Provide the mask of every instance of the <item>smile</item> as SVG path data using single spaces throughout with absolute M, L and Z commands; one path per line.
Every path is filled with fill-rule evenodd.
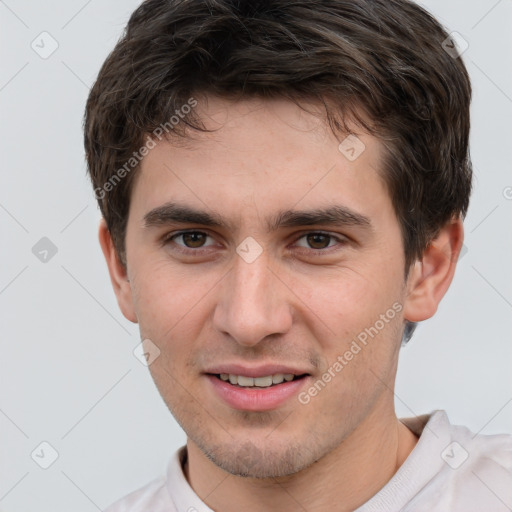
M 214 393 L 223 403 L 233 409 L 257 412 L 274 410 L 283 406 L 299 393 L 308 382 L 310 375 L 306 374 L 274 373 L 255 377 L 231 373 L 207 373 L 207 378 Z
M 256 387 L 265 388 L 280 384 L 285 381 L 288 382 L 300 377 L 293 374 L 288 374 L 278 373 L 271 375 L 259 377 L 252 377 L 246 376 L 223 373 L 216 376 L 223 381 L 228 381 L 233 385 L 237 385 L 241 387 Z

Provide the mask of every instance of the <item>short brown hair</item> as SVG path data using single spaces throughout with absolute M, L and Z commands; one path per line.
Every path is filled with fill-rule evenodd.
M 133 171 L 125 165 L 154 130 L 163 125 L 194 97 L 207 94 L 231 97 L 287 98 L 293 101 L 317 100 L 325 106 L 326 117 L 333 131 L 348 132 L 347 119 L 355 120 L 365 130 L 383 140 L 386 155 L 380 170 L 401 228 L 405 257 L 405 276 L 413 262 L 420 257 L 439 229 L 455 216 L 465 218 L 472 186 L 472 172 L 468 146 L 471 87 L 467 71 L 461 59 L 445 50 L 449 35 L 429 13 L 414 3 L 404 0 L 145 0 L 132 15 L 123 35 L 103 65 L 88 98 L 84 122 L 85 146 L 88 168 L 100 207 L 122 263 L 126 263 L 124 241 L 133 181 L 138 165 L 134 160 Z M 204 130 L 204 125 L 192 110 L 168 133 L 187 138 L 193 130 Z

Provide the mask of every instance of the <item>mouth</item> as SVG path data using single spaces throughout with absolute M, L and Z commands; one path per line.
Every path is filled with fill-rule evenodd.
M 223 373 L 219 374 L 210 374 L 222 381 L 227 382 L 234 386 L 244 388 L 269 388 L 277 386 L 285 382 L 290 382 L 301 379 L 307 376 L 307 374 L 303 374 L 299 375 L 291 374 L 277 373 L 270 375 L 258 377 L 252 377 L 248 376 Z
M 279 408 L 295 397 L 307 382 L 311 374 L 305 373 L 265 373 L 258 371 L 258 377 L 235 373 L 206 373 L 205 375 L 210 383 L 214 392 L 222 401 L 233 409 L 249 411 L 267 411 Z

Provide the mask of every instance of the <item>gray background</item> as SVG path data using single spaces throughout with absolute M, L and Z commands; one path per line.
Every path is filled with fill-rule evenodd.
M 118 309 L 97 239 L 99 212 L 85 174 L 81 127 L 83 110 L 89 88 L 138 0 L 56 0 L 41 2 L 0 0 L 0 77 L 1 159 L 0 216 L 2 243 L 0 274 L 1 341 L 0 374 L 0 510 L 7 512 L 94 512 L 163 472 L 170 454 L 186 439 L 161 400 L 147 369 L 131 353 L 139 341 L 137 327 L 125 320 Z M 483 433 L 512 432 L 511 340 L 512 322 L 512 187 L 510 154 L 512 102 L 512 1 L 431 1 L 424 3 L 450 31 L 458 31 L 470 45 L 463 57 L 473 80 L 474 92 L 471 143 L 475 172 L 475 188 L 465 225 L 467 253 L 460 261 L 453 283 L 434 318 L 421 324 L 409 345 L 402 350 L 396 389 L 397 414 L 402 418 L 445 408 L 451 420 Z M 60 457 L 45 471 L 30 456 L 43 440 L 51 444 Z M 31 250 L 42 237 L 48 237 L 59 251 L 45 263 L 39 260 Z M 41 46 L 42 31 L 47 31 L 60 47 L 45 60 L 31 48 L 32 41 Z M 51 49 L 51 40 L 46 38 L 43 49 Z

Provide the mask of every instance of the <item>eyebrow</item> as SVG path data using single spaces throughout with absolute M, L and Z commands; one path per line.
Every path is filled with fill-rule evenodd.
M 269 232 L 282 228 L 286 228 L 313 225 L 334 225 L 348 227 L 358 227 L 370 232 L 375 231 L 370 218 L 345 206 L 336 205 L 328 207 L 309 210 L 284 210 L 279 212 L 274 216 L 267 219 L 267 228 Z M 234 230 L 233 224 L 218 214 L 195 209 L 185 205 L 171 202 L 155 208 L 145 214 L 143 219 L 145 228 L 158 227 L 170 224 L 197 224 L 217 228 L 225 227 Z

